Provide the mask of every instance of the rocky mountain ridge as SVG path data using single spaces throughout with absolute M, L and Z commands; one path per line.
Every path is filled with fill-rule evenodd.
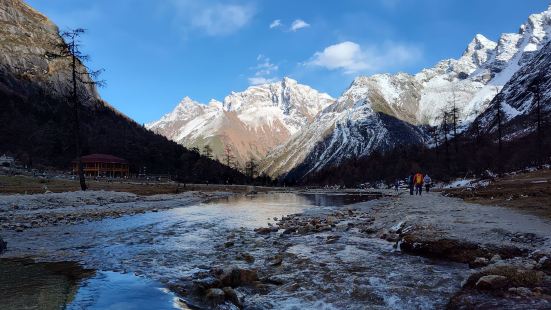
M 426 69 L 415 75 L 401 73 L 393 75 L 381 74 L 368 77 L 363 76 L 356 78 L 347 91 L 331 106 L 321 112 L 314 122 L 295 135 L 285 144 L 275 149 L 261 165 L 263 171 L 272 176 L 286 176 L 295 179 L 351 158 L 367 156 L 375 151 L 383 151 L 399 146 L 406 146 L 410 144 L 430 144 L 430 139 L 424 128 L 437 125 L 442 121 L 444 111 L 448 112 L 455 104 L 460 122 L 460 130 L 465 130 L 482 113 L 487 111 L 495 97 L 520 69 L 531 62 L 540 50 L 546 50 L 551 33 L 551 6 L 546 12 L 531 15 L 517 34 L 503 34 L 496 43 L 477 33 L 460 58 L 441 61 L 434 68 Z M 524 86 L 517 83 L 516 89 L 509 86 L 507 92 L 514 93 Z M 544 64 L 538 64 L 531 69 L 545 70 Z M 505 109 L 511 111 L 506 104 Z M 519 74 L 526 74 L 525 70 Z
M 182 100 L 173 111 L 165 115 L 158 121 L 145 125 L 149 129 L 185 146 L 201 148 L 208 144 L 213 150 L 213 155 L 220 160 L 224 159 L 226 146 L 229 146 L 238 163 L 242 166 L 251 158 L 258 160 L 264 158 L 273 148 L 286 142 L 288 138 L 310 123 L 321 110 L 333 103 L 334 99 L 328 95 L 321 93 L 290 78 L 285 78 L 280 82 L 250 87 L 242 92 L 233 92 L 221 102 L 212 99 L 208 105 L 194 101 L 187 97 Z
M 490 117 L 479 117 L 486 113 L 498 93 L 546 46 L 551 34 L 551 7 L 542 13 L 530 15 L 528 19 L 520 28 L 518 33 L 505 33 L 495 42 L 480 34 L 475 35 L 459 58 L 440 61 L 434 66 L 413 75 L 404 73 L 358 76 L 346 91 L 336 100 L 318 96 L 319 92 L 312 90 L 313 99 L 300 98 L 290 110 L 295 112 L 296 117 L 274 116 L 272 109 L 277 106 L 278 111 L 286 111 L 282 90 L 272 91 L 275 86 L 286 82 L 256 86 L 242 93 L 233 93 L 222 102 L 213 102 L 207 106 L 189 108 L 187 113 L 178 112 L 178 108 L 158 122 L 149 125 L 153 130 L 187 146 L 215 145 L 217 155 L 223 152 L 223 145 L 246 145 L 245 148 L 236 147 L 240 162 L 249 158 L 262 159 L 261 172 L 277 177 L 289 176 L 297 178 L 351 158 L 367 156 L 375 151 L 384 151 L 400 146 L 415 144 L 432 144 L 426 129 L 440 124 L 445 114 L 455 107 L 459 121 L 459 131 L 467 130 L 474 120 L 491 122 Z M 231 139 L 227 132 L 237 133 L 241 137 L 251 137 L 251 128 L 264 128 L 255 132 L 255 138 L 242 141 Z M 526 112 L 517 111 L 505 102 L 505 110 L 518 114 Z M 253 95 L 251 90 L 259 89 L 264 95 Z M 311 102 L 308 106 L 299 113 L 304 102 Z M 234 111 L 237 116 L 232 120 L 230 115 Z M 322 100 L 325 104 L 311 105 Z

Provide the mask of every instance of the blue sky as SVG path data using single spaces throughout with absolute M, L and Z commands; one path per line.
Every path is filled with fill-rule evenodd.
M 106 69 L 102 77 L 107 81 L 107 86 L 99 90 L 105 100 L 141 124 L 152 121 L 170 111 L 185 95 L 201 102 L 207 102 L 212 98 L 219 100 L 232 91 L 240 91 L 255 83 L 274 80 L 289 76 L 335 97 L 341 94 L 357 75 L 400 71 L 414 73 L 443 59 L 459 57 L 476 33 L 480 33 L 496 41 L 502 32 L 517 32 L 520 25 L 526 21 L 529 14 L 544 11 L 550 4 L 545 0 L 342 0 L 337 1 L 305 0 L 161 0 L 26 0 L 26 2 L 48 16 L 63 29 L 84 27 L 89 31 L 83 39 L 85 52 L 91 54 L 91 67 Z

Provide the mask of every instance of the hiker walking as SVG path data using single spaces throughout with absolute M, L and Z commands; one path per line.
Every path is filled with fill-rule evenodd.
M 427 194 L 430 190 L 431 184 L 432 181 L 429 175 L 427 175 L 429 174 L 425 175 L 424 180 L 425 187 Z
M 423 185 L 423 175 L 419 172 L 414 176 L 415 192 L 416 195 L 422 195 Z
M 394 183 L 395 191 L 396 192 L 400 191 L 399 190 L 399 186 L 400 182 L 399 179 L 396 179 Z
M 410 195 L 414 195 L 414 180 L 415 174 L 412 172 L 408 178 L 407 180 L 410 191 Z

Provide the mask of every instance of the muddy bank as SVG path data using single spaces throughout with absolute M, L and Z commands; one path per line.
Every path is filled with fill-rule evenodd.
M 456 197 L 461 198 L 469 202 L 491 206 L 496 205 L 516 209 L 551 219 L 551 170 L 546 169 L 537 171 L 525 173 L 513 173 L 500 178 L 489 180 L 487 186 L 477 186 L 443 190 L 445 194 L 451 197 Z
M 88 191 L 84 192 L 73 192 L 27 195 L 0 195 L 0 229 L 7 230 L 23 231 L 27 229 L 57 225 L 71 225 L 88 221 L 95 221 L 107 218 L 114 218 L 126 215 L 137 214 L 148 212 L 155 212 L 172 208 L 181 207 L 228 196 L 232 193 L 224 192 L 187 192 L 180 194 L 171 194 L 147 196 L 139 196 L 131 193 L 98 191 Z

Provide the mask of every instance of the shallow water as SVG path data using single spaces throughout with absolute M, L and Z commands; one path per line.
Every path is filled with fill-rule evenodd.
M 161 310 L 182 309 L 186 308 L 175 295 L 168 291 L 158 282 L 131 274 L 86 270 L 73 262 L 45 263 L 36 263 L 29 260 L 0 260 L 0 309 L 66 309 L 70 310 L 85 309 L 111 309 L 115 310 L 128 309 L 157 309 Z
M 88 268 L 99 271 L 93 276 L 71 284 L 76 293 L 68 304 L 68 309 L 104 309 L 109 305 L 120 305 L 116 308 L 140 309 L 139 305 L 150 304 L 146 309 L 173 309 L 184 305 L 174 303 L 174 295 L 160 289 L 163 285 L 189 279 L 196 273 L 218 265 L 237 263 L 234 254 L 221 247 L 230 235 L 242 236 L 246 243 L 253 243 L 250 250 L 257 259 L 257 267 L 264 262 L 260 258 L 270 256 L 270 246 L 263 246 L 264 239 L 255 235 L 251 230 L 275 222 L 273 218 L 296 213 L 321 206 L 336 206 L 371 198 L 329 197 L 281 193 L 231 197 L 211 202 L 154 213 L 150 213 L 70 226 L 57 226 L 27 230 L 21 233 L 8 232 L 4 234 L 9 250 L 4 256 L 17 257 L 30 256 L 43 261 L 76 261 Z M 305 245 L 292 247 L 287 251 L 307 262 L 300 270 L 281 270 L 299 281 L 303 288 L 299 292 L 275 291 L 267 295 L 255 295 L 248 298 L 250 304 L 263 308 L 284 308 L 293 309 L 341 306 L 356 301 L 359 308 L 372 305 L 382 308 L 403 308 L 404 304 L 416 308 L 429 308 L 437 302 L 441 303 L 454 287 L 458 286 L 457 268 L 441 265 L 434 265 L 423 259 L 395 253 L 390 244 L 369 239 L 353 240 L 346 246 L 338 244 L 328 248 L 313 237 L 305 236 L 300 242 Z M 322 260 L 327 267 L 321 268 L 316 264 Z M 451 277 L 457 278 L 449 283 L 444 282 Z

